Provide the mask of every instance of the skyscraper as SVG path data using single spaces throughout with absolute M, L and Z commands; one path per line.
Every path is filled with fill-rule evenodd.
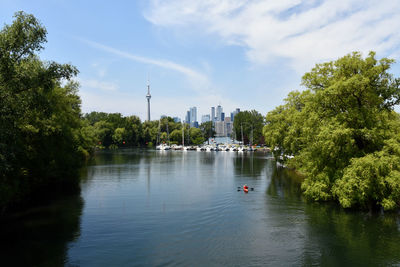
M 211 107 L 211 121 L 214 122 L 215 120 L 215 107 Z
M 151 97 L 150 90 L 150 86 L 149 81 L 147 85 L 148 92 L 146 96 L 147 100 L 147 121 L 150 121 L 150 101 Z
M 215 120 L 220 121 L 222 121 L 222 108 L 219 104 L 217 107 L 217 109 L 216 113 L 217 113 L 216 115 L 217 119 Z
M 197 123 L 197 109 L 196 107 L 192 107 L 191 109 L 190 107 L 190 121 L 192 125 L 193 127 L 196 121 Z
M 190 111 L 189 109 L 186 114 L 185 120 L 187 124 L 190 124 L 191 120 Z

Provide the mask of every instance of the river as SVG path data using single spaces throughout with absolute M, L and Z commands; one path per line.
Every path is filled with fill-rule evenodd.
M 159 151 L 131 149 L 133 150 L 103 151 L 98 153 L 90 164 L 82 170 L 81 194 L 75 196 L 63 197 L 49 205 L 33 208 L 23 213 L 16 214 L 1 225 L 0 235 L 1 239 L 0 255 L 5 266 L 313 266 L 381 266 L 400 265 L 400 220 L 398 214 L 374 214 L 344 211 L 335 205 L 308 203 L 302 199 L 300 186 L 301 180 L 295 173 L 278 167 L 268 153 L 207 152 L 185 151 Z M 248 193 L 236 189 L 244 184 L 255 190 Z

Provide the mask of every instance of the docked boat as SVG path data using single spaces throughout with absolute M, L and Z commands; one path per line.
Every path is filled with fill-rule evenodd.
M 157 146 L 156 145 L 156 150 L 160 150 L 162 151 L 166 150 L 170 150 L 171 148 L 169 145 L 165 144 L 161 144 Z

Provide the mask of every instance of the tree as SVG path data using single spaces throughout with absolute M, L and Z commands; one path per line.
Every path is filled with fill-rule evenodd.
M 78 186 L 78 169 L 91 147 L 87 147 L 92 137 L 82 130 L 82 124 L 80 110 L 80 99 L 77 94 L 78 84 L 70 80 L 79 72 L 76 68 L 68 64 L 60 64 L 49 61 L 45 62 L 40 60 L 37 53 L 43 49 L 43 45 L 46 41 L 46 30 L 34 16 L 21 12 L 17 12 L 12 25 L 5 25 L 0 34 L 0 183 L 0 209 L 19 201 L 49 186 L 53 188 L 64 185 L 64 189 Z
M 399 190 L 400 180 L 398 163 L 400 155 L 397 150 L 400 144 L 399 135 L 400 118 L 393 110 L 393 106 L 400 103 L 400 80 L 392 76 L 388 71 L 394 60 L 384 58 L 378 61 L 372 51 L 364 60 L 360 53 L 355 52 L 332 62 L 319 64 L 303 77 L 303 84 L 307 89 L 301 93 L 293 91 L 285 100 L 285 104 L 268 113 L 264 133 L 266 142 L 277 151 L 276 156 L 295 155 L 293 159 L 282 158 L 286 164 L 296 168 L 304 173 L 306 177 L 302 185 L 306 198 L 314 200 L 338 200 L 343 207 L 367 209 L 383 207 L 387 210 L 398 207 L 400 200 Z
M 235 115 L 233 126 L 235 133 L 237 139 L 245 143 L 249 143 L 253 140 L 253 143 L 263 143 L 263 136 L 262 131 L 264 124 L 264 117 L 260 113 L 255 110 L 250 111 L 242 111 Z M 243 141 L 242 138 L 242 130 L 243 132 Z
M 202 132 L 204 138 L 207 140 L 207 141 L 209 145 L 209 140 L 211 137 L 215 137 L 216 132 L 215 131 L 214 126 L 212 121 L 210 121 L 202 123 L 199 127 Z
M 195 145 L 199 145 L 204 143 L 205 139 L 204 138 L 201 130 L 197 128 L 192 127 L 189 131 L 190 135 L 190 143 Z

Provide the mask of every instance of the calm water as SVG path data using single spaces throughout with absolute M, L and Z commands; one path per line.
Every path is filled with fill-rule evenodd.
M 131 266 L 210 266 L 214 265 L 233 266 L 320 266 L 381 266 L 400 265 L 400 220 L 397 214 L 375 215 L 363 213 L 345 212 L 333 205 L 305 203 L 301 198 L 299 178 L 289 171 L 278 168 L 269 155 L 264 153 L 242 154 L 226 152 L 197 152 L 121 150 L 123 151 L 99 153 L 94 160 L 82 173 L 82 193 L 78 196 L 65 198 L 47 206 L 36 208 L 22 214 L 17 214 L 1 226 L 0 235 L 1 239 L 0 256 L 4 266 Z M 246 183 L 255 190 L 246 194 L 236 188 Z

